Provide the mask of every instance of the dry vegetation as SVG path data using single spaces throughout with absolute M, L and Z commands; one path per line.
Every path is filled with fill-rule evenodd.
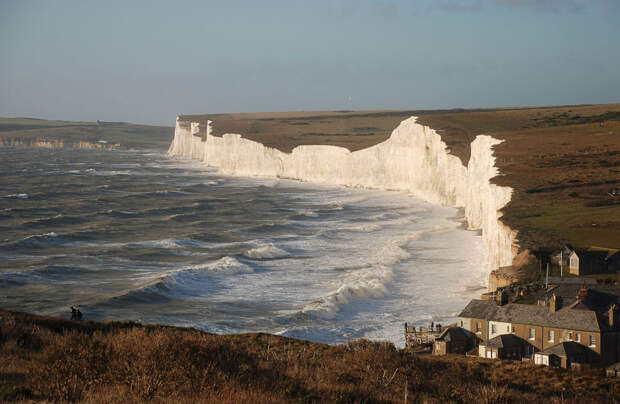
M 251 402 L 276 403 L 284 402 L 401 403 L 406 401 L 412 403 L 470 403 L 549 402 L 554 403 L 617 402 L 620 398 L 620 380 L 603 378 L 601 370 L 575 373 L 523 364 L 453 356 L 440 358 L 397 350 L 391 344 L 363 341 L 331 346 L 263 334 L 219 336 L 188 329 L 120 323 L 75 322 L 61 319 L 0 311 L 0 401 L 8 402 L 28 400 L 62 402 L 72 401 L 118 403 L 153 401 L 158 402 L 209 402 L 228 403 Z
M 498 184 L 512 187 L 515 191 L 511 202 L 504 210 L 503 220 L 512 228 L 518 230 L 521 247 L 536 250 L 549 251 L 567 242 L 583 249 L 592 245 L 620 249 L 620 196 L 610 196 L 610 191 L 620 186 L 620 104 L 552 107 L 532 107 L 465 110 L 353 111 L 310 112 L 249 114 L 187 115 L 182 120 L 203 122 L 208 119 L 213 121 L 213 134 L 218 136 L 224 133 L 240 133 L 245 137 L 289 153 L 296 145 L 321 144 L 345 147 L 353 151 L 368 147 L 386 140 L 394 128 L 403 120 L 413 115 L 418 116 L 418 122 L 438 131 L 452 153 L 466 165 L 469 161 L 471 141 L 479 134 L 487 134 L 505 141 L 495 149 L 496 163 L 503 175 L 493 180 Z

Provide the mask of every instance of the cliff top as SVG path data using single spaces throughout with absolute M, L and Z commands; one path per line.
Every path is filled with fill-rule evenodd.
M 212 132 L 216 137 L 226 133 L 238 133 L 244 137 L 289 153 L 295 146 L 315 144 L 341 146 L 353 151 L 372 146 L 386 140 L 401 121 L 415 115 L 419 123 L 435 129 L 446 143 L 452 154 L 459 157 L 465 166 L 469 161 L 471 141 L 479 134 L 486 134 L 505 141 L 495 147 L 496 165 L 503 175 L 496 177 L 493 182 L 515 189 L 512 200 L 503 210 L 504 215 L 502 220 L 512 228 L 518 230 L 521 247 L 535 250 L 556 248 L 566 242 L 581 247 L 596 245 L 620 248 L 620 191 L 616 192 L 620 186 L 620 104 L 595 105 L 438 110 L 345 111 L 186 115 L 179 117 L 184 122 L 199 122 L 212 121 Z

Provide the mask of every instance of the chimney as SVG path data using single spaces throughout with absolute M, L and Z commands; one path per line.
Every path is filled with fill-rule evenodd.
M 615 325 L 616 306 L 617 305 L 613 304 L 612 305 L 609 309 L 608 313 L 609 319 L 609 324 L 612 329 Z
M 553 313 L 557 312 L 561 307 L 561 298 L 553 294 L 549 300 L 549 311 Z
M 502 306 L 508 303 L 508 294 L 502 290 L 503 291 L 499 291 L 497 295 L 496 300 L 497 305 Z
M 581 287 L 579 291 L 577 296 L 577 300 L 578 302 L 582 302 L 586 300 L 588 293 L 588 291 L 584 282 Z

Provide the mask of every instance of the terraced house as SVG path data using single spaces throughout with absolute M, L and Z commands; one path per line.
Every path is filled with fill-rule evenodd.
M 618 317 L 617 302 L 620 291 L 620 287 L 593 287 L 589 289 L 584 285 L 563 285 L 551 289 L 543 294 L 536 305 L 508 303 L 501 296 L 494 300 L 472 300 L 458 316 L 457 325 L 465 330 L 470 337 L 480 356 L 493 359 L 521 359 L 526 356 L 535 363 L 552 366 L 570 367 L 580 363 L 595 366 L 603 366 L 620 361 L 620 329 Z

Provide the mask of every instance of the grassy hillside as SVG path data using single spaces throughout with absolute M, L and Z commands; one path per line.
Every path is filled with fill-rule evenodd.
M 25 142 L 37 139 L 54 140 L 61 139 L 66 143 L 75 143 L 82 141 L 95 143 L 103 139 L 110 144 L 120 144 L 122 148 L 141 148 L 164 149 L 168 147 L 172 139 L 174 131 L 173 127 L 166 127 L 142 125 L 120 122 L 82 122 L 56 121 L 27 118 L 0 118 L 0 138 L 8 138 L 19 139 Z
M 407 402 L 446 403 L 502 403 L 515 402 L 610 403 L 620 401 L 620 380 L 604 378 L 601 370 L 577 373 L 512 362 L 495 361 L 457 356 L 431 357 L 395 349 L 391 344 L 356 341 L 343 345 L 331 346 L 263 334 L 252 334 L 224 336 L 208 334 L 191 329 L 118 323 L 77 322 L 0 310 L 0 402 L 28 400 L 61 402 L 118 403 L 153 401 L 157 402 L 280 403 L 286 402 L 397 403 Z

